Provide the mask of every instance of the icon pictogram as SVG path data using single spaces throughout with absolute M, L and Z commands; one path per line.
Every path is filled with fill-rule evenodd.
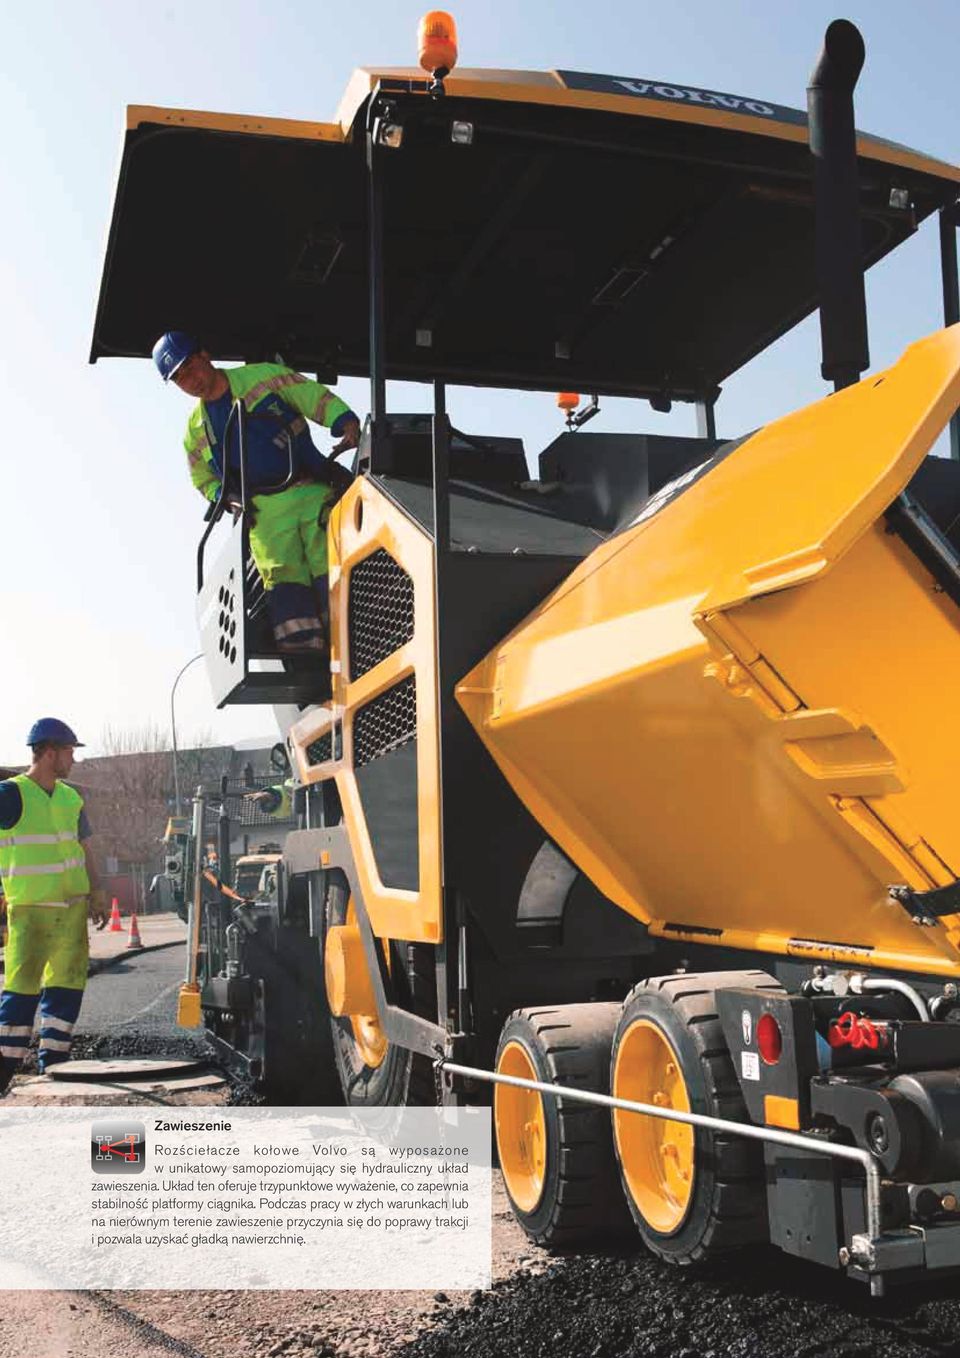
M 91 1132 L 91 1166 L 95 1173 L 128 1175 L 142 1173 L 145 1166 L 146 1145 L 144 1124 L 137 1122 L 111 1123 L 99 1122 L 93 1124 Z

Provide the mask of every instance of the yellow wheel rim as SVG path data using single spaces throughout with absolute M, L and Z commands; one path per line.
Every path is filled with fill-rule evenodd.
M 378 1068 L 386 1057 L 389 1043 L 383 1032 L 375 1007 L 373 992 L 360 941 L 352 896 L 349 901 L 344 925 L 332 926 L 328 931 L 324 959 L 326 990 L 332 1013 L 349 1021 L 358 1055 L 367 1067 Z M 389 943 L 381 940 L 388 970 L 391 966 Z
M 679 1228 L 687 1214 L 693 1190 L 695 1167 L 695 1134 L 692 1126 L 621 1110 L 614 1110 L 615 1140 L 629 1195 L 644 1220 L 657 1233 L 670 1234 Z M 690 1112 L 689 1096 L 676 1051 L 660 1026 L 642 1018 L 631 1025 L 621 1037 L 614 1064 L 613 1091 L 614 1097 Z
M 498 1151 L 502 1173 L 511 1199 L 522 1212 L 531 1212 L 536 1208 L 543 1194 L 546 1175 L 546 1127 L 542 1096 L 534 1091 L 503 1085 L 496 1085 L 494 1097 L 494 1119 Z M 510 1041 L 505 1045 L 498 1062 L 497 1073 L 537 1081 L 539 1076 L 526 1049 L 518 1041 Z
M 365 1065 L 371 1068 L 378 1068 L 385 1058 L 389 1044 L 383 1032 L 378 1017 L 371 1015 L 351 1015 L 350 1020 L 355 1043 Z

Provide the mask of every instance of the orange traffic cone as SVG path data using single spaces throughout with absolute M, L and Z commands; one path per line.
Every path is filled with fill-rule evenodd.
M 130 923 L 128 941 L 126 946 L 127 950 L 137 950 L 142 948 L 142 942 L 139 931 L 137 917 L 134 911 L 131 916 Z
M 118 906 L 118 899 L 113 896 L 111 911 L 108 928 L 108 932 L 122 932 L 122 927 L 121 918 Z

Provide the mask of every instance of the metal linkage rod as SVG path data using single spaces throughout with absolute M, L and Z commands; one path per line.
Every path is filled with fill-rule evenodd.
M 447 878 L 448 864 L 446 834 L 450 821 L 445 795 L 445 716 L 452 698 L 453 677 L 449 672 L 446 616 L 449 608 L 450 504 L 449 483 L 450 432 L 446 406 L 446 389 L 443 381 L 435 381 L 432 429 L 432 480 L 434 531 L 434 578 L 437 727 L 437 754 L 440 794 L 438 805 L 438 824 L 440 855 L 440 883 L 443 926 L 443 940 L 438 951 L 437 984 L 438 1021 L 442 1024 L 451 1008 L 451 966 L 456 961 L 458 995 L 467 984 L 462 968 L 466 958 L 465 948 L 454 951 L 454 943 L 459 937 L 458 921 L 454 917 L 452 888 Z
M 185 984 L 190 987 L 197 983 L 198 961 L 202 916 L 202 876 L 201 857 L 203 845 L 205 798 L 202 788 L 198 786 L 193 801 L 192 839 L 193 843 L 193 887 L 188 909 L 186 965 L 185 970 Z
M 697 399 L 696 406 L 697 437 L 703 439 L 716 439 L 715 401 L 711 398 Z
M 503 1084 L 603 1107 L 651 1116 L 662 1120 L 676 1122 L 812 1152 L 858 1164 L 863 1169 L 866 1180 L 866 1224 L 868 1237 L 875 1239 L 881 1231 L 881 1181 L 878 1161 L 867 1151 L 777 1129 L 746 1124 L 702 1114 L 641 1103 L 595 1092 L 505 1075 L 440 1059 L 437 1063 L 438 1070 L 493 1084 Z

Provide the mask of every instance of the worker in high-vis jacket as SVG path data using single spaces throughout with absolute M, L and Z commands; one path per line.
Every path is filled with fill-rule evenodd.
M 50 717 L 38 720 L 27 735 L 33 758 L 28 772 L 0 782 L 0 877 L 8 906 L 3 989 L 0 995 L 0 1092 L 4 1091 L 27 1053 L 38 1005 L 40 1010 L 39 1067 L 42 1074 L 50 1065 L 67 1060 L 87 978 L 88 956 L 87 916 L 106 922 L 106 896 L 100 885 L 90 843 L 91 833 L 81 794 L 66 782 L 74 762 L 74 749 L 81 744 L 67 723 Z
M 236 511 L 240 503 L 240 452 L 237 428 L 226 429 L 233 405 L 241 399 L 247 413 L 245 447 L 247 511 L 250 549 L 264 584 L 277 648 L 283 652 L 325 651 L 329 634 L 326 524 L 336 485 L 346 473 L 332 462 L 341 452 L 359 445 L 360 421 L 343 400 L 325 386 L 279 364 L 264 363 L 217 369 L 194 336 L 173 330 L 160 337 L 153 349 L 154 361 L 162 377 L 199 401 L 188 421 L 185 445 L 192 483 L 208 500 L 216 502 L 226 481 L 226 500 Z M 327 458 L 316 448 L 309 434 L 307 419 L 323 425 L 339 440 Z
M 294 784 L 292 779 L 288 779 L 282 784 L 277 784 L 267 788 L 245 794 L 245 800 L 254 805 L 260 812 L 277 820 L 290 819 L 293 815 L 293 798 Z

